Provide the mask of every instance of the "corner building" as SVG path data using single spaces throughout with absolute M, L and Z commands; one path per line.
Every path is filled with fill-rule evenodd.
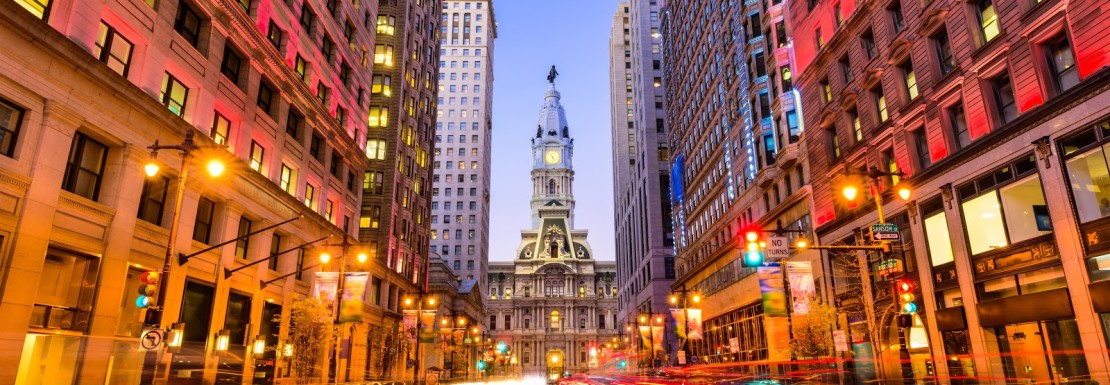
M 704 338 L 687 342 L 668 350 L 673 364 L 679 350 L 698 363 L 721 363 L 755 361 L 789 361 L 789 314 L 766 315 L 755 268 L 744 267 L 740 254 L 745 230 L 795 230 L 784 235 L 790 245 L 800 233 L 811 229 L 811 213 L 808 157 L 792 74 L 793 44 L 786 2 L 778 0 L 736 2 L 724 0 L 664 0 L 662 5 L 663 59 L 667 133 L 672 153 L 670 174 L 672 214 L 675 226 L 675 276 L 672 291 L 701 294 L 701 305 L 687 304 L 702 310 Z M 815 251 L 791 251 L 786 259 L 765 262 L 797 262 L 812 268 L 816 288 L 822 287 L 822 266 Z M 729 345 L 734 337 L 739 342 L 736 350 Z M 673 320 L 667 326 L 667 334 L 675 327 Z M 754 366 L 743 366 L 741 370 L 759 370 Z M 820 289 L 808 295 L 821 297 Z M 774 234 L 763 232 L 764 239 Z
M 493 49 L 497 33 L 492 1 L 443 1 L 439 71 L 438 105 L 435 136 L 435 159 L 433 166 L 432 239 L 432 253 L 438 253 L 456 275 L 467 280 L 478 280 L 481 288 L 488 287 L 485 280 L 487 270 L 489 245 L 490 177 L 492 142 Z
M 552 81 L 546 92 L 535 135 L 531 140 L 533 167 L 532 171 L 531 228 L 521 231 L 521 242 L 512 262 L 492 262 L 489 274 L 490 289 L 488 336 L 492 344 L 506 343 L 509 359 L 492 368 L 497 374 L 506 373 L 543 376 L 549 379 L 558 379 L 567 373 L 579 373 L 598 366 L 611 351 L 603 347 L 617 341 L 615 263 L 606 261 L 598 261 L 587 240 L 588 230 L 574 228 L 573 143 L 559 94 Z
M 0 354 L 9 364 L 0 369 L 0 383 L 37 384 L 137 384 L 151 379 L 138 344 L 146 310 L 134 306 L 141 274 L 162 267 L 174 215 L 174 196 L 182 195 L 175 251 L 195 255 L 185 265 L 173 260 L 165 280 L 163 325 L 184 323 L 181 352 L 160 357 L 159 380 L 171 384 L 234 383 L 272 383 L 290 375 L 289 363 L 270 350 L 256 358 L 247 348 L 258 337 L 271 349 L 287 343 L 290 304 L 308 297 L 314 271 L 338 269 L 336 262 L 318 266 L 317 257 L 323 250 L 338 256 L 338 248 L 306 243 L 331 235 L 330 243 L 354 233 L 363 195 L 359 179 L 371 165 L 364 152 L 371 72 L 369 52 L 375 44 L 376 5 L 331 1 L 78 1 L 0 1 L 0 113 L 4 135 L 0 169 L 5 204 L 0 215 L 0 312 L 6 316 L 0 337 Z M 375 277 L 369 286 L 363 322 L 343 328 L 349 354 L 343 356 L 338 380 L 395 378 L 403 364 L 395 339 L 386 338 L 396 327 L 399 293 L 416 290 L 413 281 L 375 260 L 359 265 L 350 257 L 348 271 L 365 270 Z M 183 192 L 172 182 L 181 171 L 177 150 L 159 151 L 160 174 L 148 178 L 143 172 L 151 143 L 177 144 L 189 133 L 201 148 L 186 166 L 191 173 Z M 201 166 L 211 158 L 221 158 L 227 167 L 219 178 L 210 178 Z M 217 352 L 216 333 L 229 335 L 226 354 Z M 335 361 L 326 361 L 315 375 L 326 380 Z M 221 248 L 210 247 L 245 236 Z
M 674 275 L 673 245 L 674 237 L 671 213 L 669 163 L 671 154 L 665 130 L 662 55 L 662 35 L 660 29 L 659 6 L 656 0 L 620 2 L 613 20 L 610 39 L 610 84 L 612 116 L 614 207 L 620 314 L 617 321 L 624 323 L 641 314 L 664 312 Z M 664 345 L 677 346 L 672 333 Z
M 857 232 L 878 221 L 873 204 L 849 205 L 839 193 L 842 186 L 860 182 L 844 171 L 868 167 L 909 174 L 900 180 L 886 178 L 879 183 L 888 222 L 898 224 L 902 240 L 900 246 L 908 275 L 920 282 L 916 328 L 924 329 L 909 347 L 916 379 L 937 375 L 954 383 L 1002 382 L 1001 378 L 1059 384 L 1086 379 L 1108 382 L 1107 335 L 1110 324 L 1105 242 L 1107 165 L 1103 148 L 1110 125 L 1110 59 L 1105 54 L 1110 43 L 1105 1 L 893 1 L 801 1 L 790 4 L 795 33 L 796 65 L 808 130 L 805 135 L 812 168 L 816 234 L 822 243 L 853 243 Z M 872 266 L 865 266 L 858 277 L 842 277 L 831 280 L 830 293 L 842 310 L 856 306 L 878 307 L 889 286 L 876 277 Z M 846 328 L 857 354 L 862 344 L 888 345 L 895 334 L 874 340 L 861 334 L 862 323 L 850 319 Z M 890 188 L 902 182 L 914 189 L 909 202 L 894 198 Z M 898 367 L 858 376 L 899 378 Z M 853 291 L 854 283 L 865 283 L 863 291 Z M 934 357 L 920 364 L 917 357 Z

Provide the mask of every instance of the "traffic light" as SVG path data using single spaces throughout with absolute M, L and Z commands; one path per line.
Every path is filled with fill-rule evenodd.
M 481 360 L 480 359 L 477 363 L 477 369 L 480 371 L 484 371 L 486 367 L 486 365 L 485 361 Z
M 916 303 L 914 302 L 916 298 L 915 294 L 916 288 L 916 284 L 911 278 L 901 278 L 894 281 L 894 292 L 898 299 L 900 306 L 901 313 L 910 314 L 915 313 L 917 309 Z
M 618 367 L 623 369 L 627 367 L 627 362 L 625 359 L 621 359 L 618 363 Z
M 762 266 L 764 261 L 763 248 L 762 231 L 758 229 L 750 229 L 744 232 L 745 247 L 742 252 L 743 262 L 743 266 L 748 267 L 757 267 Z
M 145 308 L 155 303 L 154 302 L 153 296 L 157 293 L 159 280 L 161 278 L 159 272 L 148 271 L 141 274 L 139 277 L 141 283 L 137 291 L 139 295 L 134 304 L 139 308 Z
M 505 342 L 503 341 L 499 341 L 496 347 L 498 353 L 503 353 L 507 350 L 507 346 Z

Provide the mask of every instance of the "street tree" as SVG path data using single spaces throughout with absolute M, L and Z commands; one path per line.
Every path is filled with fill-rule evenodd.
M 297 385 L 305 385 L 311 383 L 322 376 L 322 366 L 326 362 L 325 356 L 332 339 L 332 328 L 331 313 L 328 307 L 319 301 L 312 299 L 292 301 L 289 330 L 289 342 L 292 346 L 292 355 L 290 359 L 292 375 Z

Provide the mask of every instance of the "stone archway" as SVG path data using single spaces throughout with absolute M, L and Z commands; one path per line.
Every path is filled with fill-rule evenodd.
M 565 371 L 565 363 L 566 359 L 562 350 L 557 349 L 547 350 L 545 357 L 545 363 L 547 379 L 550 381 L 556 381 L 562 378 Z

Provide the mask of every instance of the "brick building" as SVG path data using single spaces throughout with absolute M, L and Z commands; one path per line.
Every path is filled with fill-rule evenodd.
M 858 242 L 860 230 L 877 221 L 873 205 L 847 203 L 840 193 L 842 186 L 868 183 L 850 172 L 865 167 L 907 173 L 907 178 L 881 178 L 878 192 L 883 194 L 888 221 L 899 225 L 903 240 L 894 255 L 904 259 L 908 275 L 920 281 L 919 308 L 909 343 L 915 377 L 973 376 L 969 384 L 1004 377 L 1059 383 L 1088 377 L 1107 382 L 1106 325 L 1104 249 L 1097 239 L 1105 224 L 1105 161 L 1100 148 L 1110 116 L 1109 71 L 1106 1 L 832 1 L 810 1 L 790 4 L 795 33 L 795 65 L 803 106 L 812 178 L 816 233 L 821 243 Z M 873 265 L 863 267 L 857 277 L 832 277 L 828 290 L 843 310 L 865 306 L 876 310 L 889 301 L 889 286 L 876 277 Z M 889 331 L 875 339 L 865 335 L 866 321 L 846 319 L 855 355 L 896 341 L 893 325 L 872 325 Z M 873 369 L 856 367 L 857 376 L 899 378 L 897 366 Z M 892 186 L 902 182 L 914 189 L 910 202 L 893 199 Z M 897 358 L 897 349 L 875 349 L 878 358 Z M 862 202 L 870 202 L 872 192 L 861 187 Z

